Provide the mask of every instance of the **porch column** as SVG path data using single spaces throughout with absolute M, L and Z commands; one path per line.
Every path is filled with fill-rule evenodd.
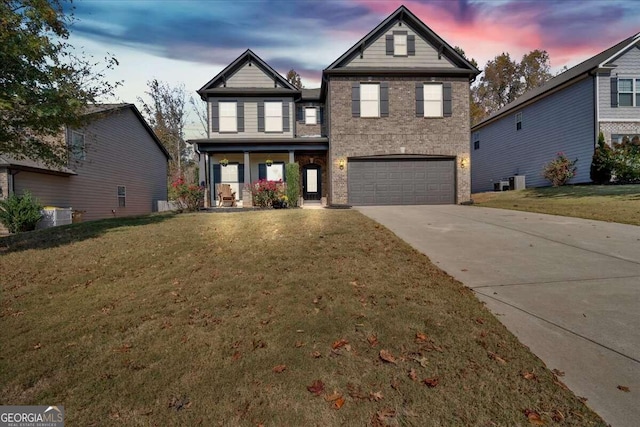
M 243 201 L 242 205 L 244 208 L 248 208 L 252 207 L 252 194 L 250 190 L 246 187 L 251 184 L 251 174 L 250 169 L 251 171 L 250 157 L 249 152 L 244 152 L 244 187 L 240 190 L 242 194 L 242 201 Z
M 289 163 L 294 163 L 295 161 L 294 155 L 294 151 L 292 150 L 290 150 L 289 153 Z
M 244 152 L 244 183 L 246 184 L 250 184 L 251 182 L 251 178 L 250 169 L 251 169 L 249 152 Z

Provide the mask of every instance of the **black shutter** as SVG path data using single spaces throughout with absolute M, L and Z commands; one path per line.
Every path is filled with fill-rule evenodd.
M 407 50 L 408 56 L 415 56 L 416 52 L 415 51 L 415 35 L 408 35 L 407 40 Z
M 610 81 L 611 87 L 611 107 L 613 108 L 617 108 L 619 104 L 618 103 L 618 81 L 617 77 L 611 77 Z
M 282 104 L 283 132 L 289 132 L 290 130 L 290 119 L 289 102 L 283 100 Z
M 424 97 L 423 99 L 424 91 L 424 84 L 422 83 L 416 83 L 415 86 L 416 111 L 416 117 L 424 117 Z
M 443 85 L 443 117 L 452 117 L 452 86 L 450 82 L 445 82 Z
M 394 53 L 394 42 L 393 35 L 386 35 L 386 55 L 391 55 L 391 57 Z
M 218 164 L 214 164 L 213 167 L 213 184 L 212 182 L 214 193 L 214 199 L 217 199 L 218 195 L 217 194 L 218 184 L 220 184 L 221 178 L 221 166 Z
M 219 132 L 219 107 L 218 102 L 219 101 L 215 100 L 211 102 L 211 108 L 212 128 L 212 132 Z
M 244 132 L 244 105 L 243 101 L 238 101 L 237 104 L 237 132 Z
M 324 107 L 320 107 L 316 110 L 318 110 L 318 116 L 319 114 L 318 123 L 320 124 L 324 124 Z
M 266 167 L 267 167 L 265 163 L 260 163 L 258 166 L 258 178 L 259 180 L 263 180 L 266 179 L 266 175 L 267 175 L 266 171 Z
M 389 107 L 388 82 L 380 82 L 380 117 L 389 117 Z
M 296 121 L 299 122 L 304 121 L 303 108 L 303 106 L 301 105 L 297 105 L 296 108 Z
M 238 167 L 238 182 L 242 184 L 243 182 L 244 184 L 244 171 L 245 165 L 243 164 L 239 164 Z M 242 191 L 242 186 L 240 186 L 240 191 Z
M 286 182 L 286 167 L 284 162 L 278 163 L 278 165 L 282 165 L 283 177 L 283 182 Z M 275 162 L 274 165 L 276 164 Z
M 352 116 L 355 117 L 360 117 L 360 83 L 352 83 Z
M 258 105 L 258 132 L 264 132 L 265 130 L 265 125 L 264 106 L 264 102 L 259 100 Z

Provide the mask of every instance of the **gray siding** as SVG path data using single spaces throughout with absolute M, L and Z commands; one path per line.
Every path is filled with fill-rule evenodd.
M 635 78 L 640 78 L 640 48 L 636 44 L 621 56 L 612 62 L 616 67 L 611 74 L 598 74 L 599 98 L 599 119 L 604 120 L 636 120 L 640 121 L 640 107 L 623 107 L 611 108 L 611 87 L 610 78 L 613 76 Z
M 268 98 L 227 98 L 226 100 L 242 100 L 244 103 L 244 109 L 245 131 L 236 133 L 222 133 L 210 131 L 209 138 L 237 139 L 250 138 L 265 139 L 274 138 L 293 137 L 293 133 L 295 117 L 295 106 L 292 98 L 276 98 L 270 97 Z M 280 101 L 280 100 L 289 102 L 289 131 L 280 133 L 270 133 L 258 132 L 258 115 L 257 106 L 259 101 Z M 210 98 L 208 104 L 209 129 L 212 129 L 211 116 L 211 100 L 224 101 L 226 98 Z
M 517 174 L 526 176 L 526 187 L 548 186 L 549 182 L 542 177 L 543 166 L 555 157 L 558 152 L 562 151 L 572 160 L 578 158 L 577 175 L 569 183 L 590 182 L 589 171 L 594 148 L 594 79 L 589 77 L 539 101 L 516 111 L 484 127 L 479 130 L 480 149 L 475 150 L 471 140 L 471 172 L 472 192 L 493 190 L 493 183 Z M 515 113 L 523 112 L 522 129 L 516 132 Z
M 250 65 L 245 63 L 245 65 L 228 78 L 227 77 L 226 87 L 251 88 L 274 88 L 274 79 L 266 74 L 258 67 L 254 64 Z
M 116 112 L 92 123 L 84 129 L 86 148 L 86 159 L 70 166 L 76 171 L 77 175 L 68 177 L 61 177 L 36 173 L 19 172 L 15 177 L 15 187 L 17 194 L 29 189 L 44 205 L 52 205 L 86 211 L 82 218 L 89 220 L 113 217 L 112 209 L 116 216 L 147 214 L 155 210 L 157 200 L 167 200 L 167 163 L 164 155 L 130 109 L 124 109 Z M 117 186 L 126 186 L 126 207 L 118 207 Z
M 375 68 L 388 67 L 422 67 L 445 68 L 455 68 L 455 64 L 451 63 L 443 54 L 438 60 L 438 48 L 431 45 L 422 38 L 410 27 L 403 22 L 401 26 L 397 23 L 388 31 L 379 38 L 365 50 L 362 58 L 358 55 L 344 67 L 371 67 Z M 416 52 L 415 56 L 397 57 L 386 55 L 386 34 L 392 35 L 394 31 L 407 31 L 407 35 L 415 35 L 415 46 Z

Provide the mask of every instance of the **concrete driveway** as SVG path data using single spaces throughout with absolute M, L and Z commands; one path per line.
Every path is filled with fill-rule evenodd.
M 356 209 L 388 228 L 415 248 L 424 253 L 438 266 L 474 290 L 501 322 L 551 368 L 566 372 L 562 379 L 576 395 L 588 398 L 586 403 L 614 427 L 640 426 L 640 227 L 564 217 L 477 207 L 448 205 L 442 206 L 361 207 Z M 619 390 L 618 385 L 629 387 L 630 393 Z

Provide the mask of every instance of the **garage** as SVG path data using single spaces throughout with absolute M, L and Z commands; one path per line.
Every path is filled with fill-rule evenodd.
M 412 205 L 455 204 L 455 159 L 451 158 L 353 158 L 348 160 L 348 200 L 351 205 Z

